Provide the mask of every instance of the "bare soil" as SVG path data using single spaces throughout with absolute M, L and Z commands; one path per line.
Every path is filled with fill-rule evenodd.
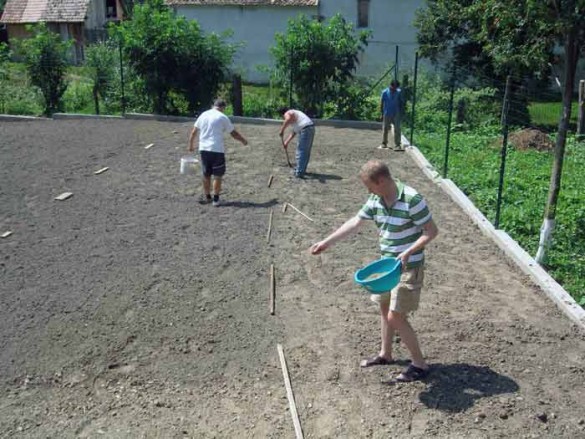
M 520 150 L 534 149 L 540 151 L 550 151 L 554 148 L 554 144 L 547 133 L 533 128 L 527 128 L 510 133 L 509 139 L 510 143 Z
M 184 154 L 190 124 L 121 120 L 51 120 L 0 124 L 0 234 L 11 229 L 12 236 L 0 240 L 0 437 L 13 438 L 183 438 L 286 438 L 295 437 L 276 345 L 282 343 L 305 438 L 494 438 L 585 438 L 585 337 L 477 228 L 450 199 L 421 173 L 406 153 L 378 150 L 380 132 L 318 127 L 307 180 L 291 180 L 275 126 L 243 125 L 238 128 L 251 140 L 247 148 L 228 140 L 228 166 L 222 207 L 198 204 L 199 178 L 179 174 L 179 158 Z M 354 270 L 379 256 L 374 225 L 316 257 L 307 248 L 356 213 L 367 195 L 356 174 L 362 163 L 373 156 L 388 160 L 394 174 L 426 196 L 441 233 L 427 250 L 426 282 L 420 309 L 411 319 L 433 370 L 424 382 L 390 386 L 387 381 L 403 368 L 397 365 L 361 370 L 358 362 L 379 349 L 379 320 L 376 307 L 352 280 Z M 276 275 L 276 314 L 269 314 L 269 272 L 273 263 Z M 292 209 L 281 210 L 287 201 L 313 219 L 313 223 Z M 64 202 L 53 198 L 65 191 L 75 194 Z M 408 353 L 399 345 L 395 357 L 405 361 Z M 269 243 L 267 237 L 270 211 L 274 215 Z M 106 166 L 110 169 L 97 176 L 93 172 Z

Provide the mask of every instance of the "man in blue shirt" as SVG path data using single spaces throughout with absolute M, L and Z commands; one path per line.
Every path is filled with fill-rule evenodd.
M 390 126 L 392 125 L 394 136 L 394 151 L 402 151 L 404 150 L 401 144 L 401 130 L 400 128 L 401 114 L 403 106 L 401 91 L 398 81 L 393 80 L 388 88 L 385 89 L 381 95 L 380 108 L 383 118 L 383 138 L 382 143 L 378 148 L 388 148 L 387 144 L 388 140 L 388 131 L 390 130 Z

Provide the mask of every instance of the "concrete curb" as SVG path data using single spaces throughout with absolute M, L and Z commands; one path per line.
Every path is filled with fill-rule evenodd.
M 7 121 L 22 122 L 27 121 L 48 120 L 52 120 L 49 118 L 32 116 L 18 115 L 14 115 L 0 114 L 0 121 Z
M 191 117 L 178 116 L 158 115 L 152 114 L 130 113 L 125 113 L 123 118 L 127 119 L 136 120 L 152 120 L 168 122 L 191 122 L 195 120 L 195 118 Z
M 565 314 L 575 323 L 585 330 L 585 310 L 577 304 L 573 298 L 523 249 L 505 231 L 496 229 L 468 198 L 451 180 L 441 178 L 439 174 L 427 160 L 417 147 L 410 145 L 406 149 L 415 162 L 428 177 L 442 188 L 450 197 L 456 203 L 462 208 L 486 236 L 494 241 L 503 252 L 514 261 L 519 268 L 530 277 L 559 308 Z
M 52 115 L 52 118 L 56 120 L 63 119 L 122 119 L 122 116 L 110 115 L 97 115 L 87 114 L 65 113 L 56 113 Z
M 175 116 L 160 115 L 136 113 L 126 113 L 123 115 L 100 115 L 67 113 L 54 113 L 51 119 L 119 119 L 142 120 L 153 120 L 167 122 L 193 122 L 197 119 L 195 117 Z M 381 129 L 381 122 L 356 121 L 329 119 L 314 119 L 315 126 L 322 126 L 338 128 L 370 129 L 375 130 Z M 278 125 L 282 124 L 282 120 L 276 119 L 245 117 L 241 116 L 229 116 L 231 121 L 235 123 L 242 123 L 260 125 Z M 0 115 L 0 120 L 13 121 L 42 120 L 48 120 L 51 118 L 43 118 L 28 116 Z

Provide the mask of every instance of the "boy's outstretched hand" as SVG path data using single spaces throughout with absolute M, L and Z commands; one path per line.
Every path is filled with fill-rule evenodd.
M 323 241 L 320 242 L 316 243 L 311 246 L 310 249 L 311 254 L 316 255 L 318 255 L 329 247 L 330 246 Z

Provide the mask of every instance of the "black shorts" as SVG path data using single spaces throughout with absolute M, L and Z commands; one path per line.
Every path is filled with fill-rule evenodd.
M 201 166 L 202 172 L 205 177 L 215 176 L 220 177 L 224 175 L 226 170 L 225 158 L 225 154 L 216 152 L 208 151 L 200 151 Z

